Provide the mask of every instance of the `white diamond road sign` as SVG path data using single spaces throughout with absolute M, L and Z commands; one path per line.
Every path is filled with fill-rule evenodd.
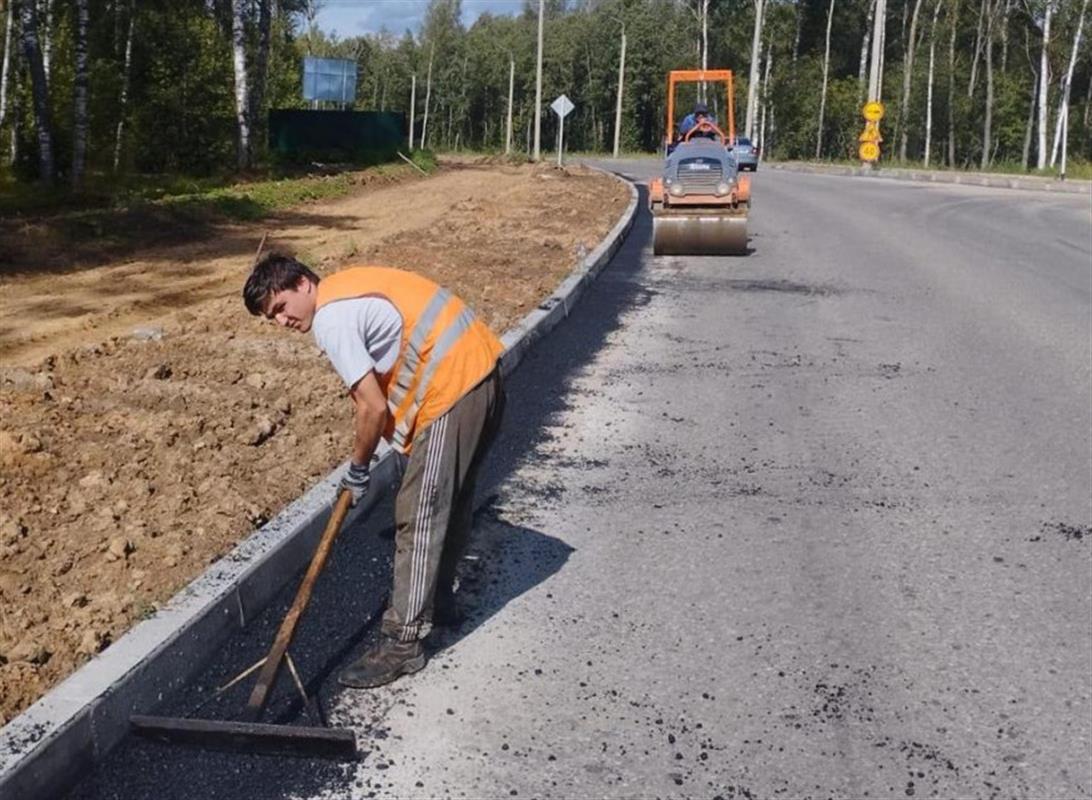
M 570 113 L 575 107 L 571 100 L 566 95 L 562 94 L 551 104 L 551 109 L 562 119 Z

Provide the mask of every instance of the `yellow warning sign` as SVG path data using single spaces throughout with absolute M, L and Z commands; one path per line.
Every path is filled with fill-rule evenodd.
M 879 122 L 883 118 L 885 109 L 883 103 L 878 101 L 872 101 L 865 104 L 862 110 L 862 113 L 865 120 L 871 122 Z
M 867 121 L 864 130 L 860 135 L 859 142 L 873 142 L 878 143 L 883 141 L 882 137 L 879 130 L 879 125 L 877 121 Z
M 865 141 L 860 144 L 859 149 L 859 156 L 862 161 L 871 162 L 878 160 L 880 153 L 879 145 L 875 142 L 869 141 Z

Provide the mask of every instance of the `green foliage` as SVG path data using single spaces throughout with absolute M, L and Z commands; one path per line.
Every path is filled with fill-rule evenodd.
M 434 153 L 430 150 L 416 149 L 410 155 L 411 162 L 426 172 L 433 172 L 437 168 L 438 163 Z
M 355 109 L 410 113 L 411 83 L 416 76 L 415 134 L 423 133 L 428 95 L 427 149 L 504 151 L 506 137 L 510 62 L 515 65 L 512 117 L 512 151 L 526 156 L 533 148 L 537 3 L 529 0 L 516 16 L 484 14 L 465 26 L 461 0 L 431 0 L 419 33 L 343 36 L 311 27 L 301 0 L 275 2 L 264 103 L 254 122 L 257 167 L 280 162 L 266 146 L 265 118 L 269 109 L 301 108 L 301 61 L 307 54 L 352 58 L 359 64 Z M 123 0 L 91 0 L 89 164 L 95 186 L 108 185 L 119 122 L 124 122 L 120 175 L 177 174 L 216 177 L 235 169 L 237 132 L 229 5 L 225 0 L 137 1 L 128 105 L 121 105 L 129 5 Z M 576 104 L 564 127 L 568 151 L 605 152 L 613 147 L 622 26 L 628 35 L 620 143 L 622 150 L 656 152 L 664 137 L 666 74 L 672 69 L 698 67 L 701 32 L 694 0 L 549 0 L 546 17 L 541 148 L 547 153 L 554 149 L 558 121 L 547 105 L 563 92 Z M 890 163 L 905 129 L 910 164 L 920 161 L 924 148 L 929 43 L 936 40 L 931 150 L 936 164 L 954 145 L 956 167 L 977 166 L 981 158 L 985 101 L 985 60 L 976 52 L 978 4 L 961 1 L 955 20 L 946 2 L 934 30 L 930 4 L 923 4 L 906 119 L 898 120 L 911 0 L 890 0 L 883 95 L 889 113 L 883 124 L 884 163 Z M 768 156 L 787 158 L 814 158 L 829 0 L 767 3 L 760 76 L 772 58 L 768 83 L 760 84 L 760 142 Z M 1011 11 L 995 28 L 991 157 L 997 163 L 1021 163 L 1039 54 L 1041 3 Z M 857 78 L 869 0 L 836 0 L 821 158 L 855 158 L 863 89 Z M 709 27 L 709 66 L 734 70 L 737 129 L 743 130 L 755 8 L 751 0 L 711 0 Z M 65 178 L 73 149 L 74 22 L 72 4 L 51 0 L 53 10 L 51 95 L 57 168 Z M 37 144 L 26 67 L 17 51 L 9 91 L 9 115 L 0 128 L 0 153 L 7 154 L 14 138 L 18 157 L 0 159 L 0 179 L 25 182 L 37 177 Z M 1075 73 L 1069 127 L 1070 161 L 1092 161 L 1092 132 L 1087 124 L 1092 68 L 1085 49 Z M 1050 50 L 1049 145 L 1080 3 L 1061 3 L 1054 24 Z M 252 83 L 258 39 L 256 10 L 265 0 L 244 3 Z M 394 152 L 368 150 L 352 155 L 362 165 L 393 157 Z M 722 97 L 714 93 L 708 98 L 721 122 L 726 120 Z M 955 26 L 954 64 L 948 64 L 948 40 Z M 329 160 L 327 153 L 302 153 L 304 160 Z M 696 98 L 693 89 L 681 99 L 684 107 Z M 974 88 L 968 93 L 972 64 L 977 74 Z M 93 203 L 96 188 L 80 196 Z

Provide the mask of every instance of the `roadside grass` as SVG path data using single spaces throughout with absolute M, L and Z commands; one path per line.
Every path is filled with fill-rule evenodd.
M 33 216 L 37 217 L 111 209 L 130 209 L 145 204 L 173 205 L 191 212 L 206 206 L 211 213 L 238 219 L 250 219 L 254 213 L 275 211 L 311 200 L 334 198 L 347 193 L 354 184 L 354 177 L 364 174 L 379 175 L 401 170 L 401 162 L 366 167 L 350 164 L 322 164 L 318 170 L 286 167 L 271 168 L 252 172 L 242 177 L 236 174 L 200 177 L 180 175 L 129 175 L 119 178 L 104 174 L 89 175 L 84 187 L 77 191 L 59 187 L 51 188 L 14 181 L 9 174 L 0 174 L 0 218 Z M 410 159 L 427 173 L 436 169 L 435 156 L 427 151 L 415 151 Z
M 279 169 L 245 176 L 188 177 L 175 175 L 129 176 L 122 180 L 90 175 L 86 188 L 78 193 L 16 183 L 8 178 L 0 178 L 0 246 L 6 242 L 19 251 L 34 246 L 23 234 L 30 229 L 54 247 L 81 249 L 87 246 L 99 254 L 118 254 L 132 247 L 177 241 L 209 234 L 216 223 L 256 221 L 280 211 L 317 201 L 339 198 L 370 182 L 415 174 L 415 170 L 400 161 L 364 168 L 352 165 L 321 165 L 321 173 Z M 416 151 L 410 160 L 428 174 L 437 168 L 436 158 L 428 151 Z

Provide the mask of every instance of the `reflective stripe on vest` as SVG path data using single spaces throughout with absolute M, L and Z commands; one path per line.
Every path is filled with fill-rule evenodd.
M 432 297 L 417 322 L 411 334 L 401 369 L 390 387 L 388 397 L 388 407 L 393 415 L 402 404 L 420 367 L 421 351 L 440 313 L 453 296 L 447 289 L 439 288 Z M 437 358 L 434 352 L 433 359 Z
M 396 450 L 408 454 L 412 449 L 414 437 L 441 416 L 494 369 L 504 346 L 489 329 L 467 309 L 462 300 L 423 276 L 397 269 L 375 266 L 356 266 L 323 278 L 317 287 L 316 312 L 332 302 L 367 296 L 383 297 L 397 309 L 402 318 L 399 351 L 393 367 L 384 374 L 375 373 L 389 412 L 384 435 Z
M 418 383 L 413 403 L 396 426 L 391 443 L 398 448 L 404 448 L 409 440 L 409 435 L 415 424 L 417 415 L 433 374 L 447 353 L 476 320 L 471 310 L 465 309 L 455 318 L 438 338 L 434 346 L 428 363 Z M 406 373 L 411 354 L 407 353 L 407 357 L 399 376 L 399 386 Z M 415 335 L 421 328 L 428 310 L 414 330 Z M 398 404 L 392 407 L 398 408 L 406 395 L 402 392 Z M 419 357 L 413 360 L 419 364 Z M 441 289 L 437 295 L 446 291 Z M 429 309 L 433 308 L 430 301 Z M 431 328 L 430 324 L 426 330 Z

